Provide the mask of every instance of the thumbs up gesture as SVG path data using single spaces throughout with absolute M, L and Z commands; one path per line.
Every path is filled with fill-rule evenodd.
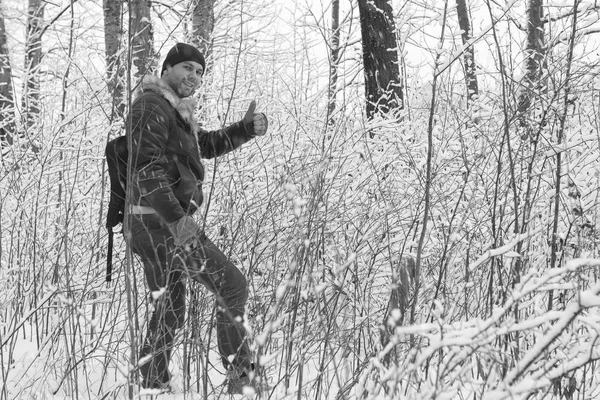
M 264 113 L 255 113 L 256 101 L 252 100 L 246 113 L 243 120 L 243 124 L 248 132 L 253 132 L 255 136 L 260 136 L 264 135 L 267 131 L 268 127 L 268 119 Z

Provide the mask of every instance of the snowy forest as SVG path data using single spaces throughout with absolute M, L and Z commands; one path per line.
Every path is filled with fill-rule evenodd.
M 178 41 L 195 44 L 207 59 L 196 118 L 207 128 L 217 129 L 241 119 L 251 99 L 270 120 L 267 134 L 216 160 L 206 160 L 205 202 L 194 218 L 247 276 L 250 291 L 246 323 L 266 387 L 259 396 L 265 399 L 600 399 L 600 214 L 600 4 L 595 0 L 50 0 L 0 0 L 0 399 L 136 399 L 142 395 L 134 365 L 149 315 L 148 292 L 140 264 L 118 228 L 114 238 L 112 279 L 107 283 L 108 234 L 105 224 L 110 189 L 104 154 L 107 141 L 123 134 L 133 92 L 144 75 L 156 74 L 168 50 Z M 223 374 L 216 349 L 214 297 L 200 284 L 189 282 L 187 315 L 170 368 L 177 393 L 153 398 L 202 399 L 234 398 L 221 393 Z

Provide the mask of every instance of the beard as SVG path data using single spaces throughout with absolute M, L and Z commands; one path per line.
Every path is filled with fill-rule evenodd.
M 178 80 L 169 80 L 169 86 L 179 97 L 184 98 L 193 95 L 196 89 L 196 85 L 187 85 L 185 79 Z
M 181 82 L 177 87 L 176 93 L 177 93 L 182 97 L 188 97 L 192 95 L 195 91 L 196 90 L 195 86 L 189 86 Z

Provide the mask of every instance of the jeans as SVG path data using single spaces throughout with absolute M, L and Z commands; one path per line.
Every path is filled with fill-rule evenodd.
M 252 364 L 250 352 L 243 323 L 243 318 L 248 294 L 246 278 L 241 272 L 203 233 L 199 234 L 199 245 L 189 251 L 175 245 L 174 239 L 165 222 L 155 214 L 135 215 L 130 218 L 131 243 L 133 251 L 141 258 L 148 286 L 151 291 L 154 310 L 148 324 L 147 334 L 140 351 L 142 383 L 144 387 L 161 387 L 167 384 L 170 378 L 168 367 L 176 332 L 183 326 L 185 316 L 186 278 L 191 278 L 201 283 L 216 295 L 217 308 L 216 321 L 219 353 L 225 368 L 250 369 Z

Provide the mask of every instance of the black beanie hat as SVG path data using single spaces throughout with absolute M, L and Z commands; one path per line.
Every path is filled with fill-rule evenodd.
M 169 50 L 163 64 L 161 72 L 161 77 L 168 65 L 173 66 L 181 62 L 186 61 L 193 61 L 198 63 L 202 65 L 203 69 L 205 69 L 205 61 L 204 57 L 198 49 L 188 44 L 182 43 L 177 43 L 174 47 Z

